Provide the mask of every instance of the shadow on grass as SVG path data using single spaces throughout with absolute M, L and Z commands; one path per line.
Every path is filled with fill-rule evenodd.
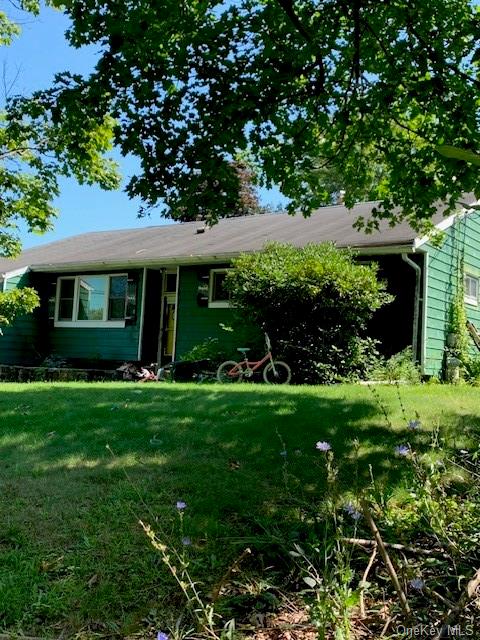
M 389 426 L 366 391 L 352 398 L 340 393 L 327 395 L 311 389 L 281 390 L 247 386 L 230 389 L 214 386 L 123 386 L 87 387 L 45 385 L 41 387 L 25 386 L 20 393 L 2 392 L 0 400 L 0 445 L 4 469 L 14 469 L 15 476 L 33 472 L 37 478 L 43 474 L 90 472 L 94 475 L 103 470 L 113 471 L 123 467 L 133 474 L 145 475 L 147 470 L 160 476 L 176 476 L 177 480 L 194 476 L 196 482 L 202 482 L 207 494 L 215 489 L 214 468 L 238 471 L 237 476 L 264 474 L 268 479 L 280 474 L 285 458 L 303 485 L 321 485 L 322 454 L 315 450 L 315 443 L 320 440 L 329 442 L 344 471 L 341 479 L 348 488 L 352 480 L 355 438 L 360 441 L 359 464 L 359 484 L 368 480 L 368 469 L 371 464 L 380 479 L 395 483 L 399 473 L 392 452 L 401 439 L 402 426 L 397 431 Z M 105 448 L 111 446 L 114 458 Z M 256 499 L 262 494 L 259 486 Z
M 323 454 L 314 448 L 317 441 L 330 442 L 340 469 L 339 483 L 345 490 L 364 487 L 370 480 L 370 466 L 379 481 L 391 486 L 402 480 L 402 464 L 394 455 L 395 446 L 413 438 L 401 416 L 393 416 L 389 425 L 374 400 L 365 389 L 350 386 L 348 394 L 339 387 L 326 390 L 309 388 L 230 387 L 186 385 L 118 385 L 24 385 L 20 391 L 9 392 L 6 384 L 0 396 L 0 449 L 3 467 L 0 478 L 13 481 L 26 477 L 72 480 L 77 476 L 87 483 L 113 486 L 109 479 L 119 478 L 125 469 L 134 481 L 136 477 L 161 486 L 160 493 L 185 499 L 195 494 L 198 507 L 210 514 L 239 507 L 247 512 L 263 503 L 272 504 L 277 493 L 284 493 L 285 462 L 296 490 L 313 495 L 322 490 L 325 478 Z M 461 425 L 480 423 L 479 416 L 465 415 L 447 418 Z M 414 434 L 420 444 L 427 445 L 428 435 Z M 358 460 L 355 454 L 355 439 L 359 441 Z
M 166 536 L 180 544 L 182 535 L 190 536 L 207 576 L 222 575 L 239 548 L 233 541 L 254 534 L 264 526 L 283 524 L 292 528 L 299 517 L 298 503 L 313 507 L 321 502 L 325 485 L 325 455 L 314 448 L 317 441 L 330 442 L 340 468 L 339 483 L 346 494 L 370 483 L 370 465 L 377 479 L 393 488 L 403 481 L 405 462 L 394 457 L 395 446 L 415 437 L 418 447 L 428 447 L 429 434 L 409 432 L 397 405 L 389 424 L 367 389 L 359 387 L 305 388 L 274 388 L 246 385 L 231 387 L 212 385 L 33 384 L 29 385 L 3 385 L 0 397 L 0 503 L 4 517 L 0 554 L 10 577 L 0 583 L 0 602 L 9 602 L 5 612 L 0 611 L 0 622 L 7 626 L 17 623 L 30 630 L 63 622 L 71 631 L 102 620 L 121 627 L 120 635 L 125 634 L 129 624 L 135 625 L 163 592 L 165 611 L 177 605 L 170 576 L 166 575 L 137 524 L 140 517 L 150 522 Z M 451 414 L 444 419 L 456 428 L 461 424 L 480 425 L 480 416 L 464 414 L 458 418 Z M 175 501 L 184 499 L 188 505 L 179 530 Z M 359 440 L 358 461 L 354 440 Z M 392 400 L 392 390 L 385 393 Z

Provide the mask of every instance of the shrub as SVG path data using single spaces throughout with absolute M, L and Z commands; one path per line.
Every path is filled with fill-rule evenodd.
M 31 288 L 19 288 L 4 292 L 0 292 L 0 328 L 11 325 L 15 318 L 30 313 L 39 306 L 39 297 L 35 290 Z
M 400 352 L 395 354 L 387 359 L 379 359 L 376 364 L 369 373 L 369 377 L 374 380 L 393 382 L 407 382 L 411 384 L 418 384 L 421 379 L 421 373 L 419 367 L 414 363 L 411 346 L 407 348 Z
M 376 265 L 356 265 L 352 251 L 336 249 L 332 243 L 296 248 L 287 244 L 270 243 L 259 253 L 242 255 L 234 261 L 233 268 L 227 275 L 226 286 L 230 293 L 232 302 L 244 315 L 269 333 L 274 345 L 275 355 L 281 355 L 289 362 L 297 382 L 330 383 L 353 374 L 363 375 L 367 353 L 374 348 L 373 342 L 365 338 L 366 324 L 376 310 L 392 299 L 386 292 L 384 283 L 378 281 Z
M 224 361 L 228 357 L 228 353 L 226 351 L 220 344 L 218 339 L 210 337 L 204 340 L 182 355 L 181 360 L 191 362 L 199 360 L 211 360 L 213 365 L 217 365 Z
M 449 314 L 449 322 L 448 331 L 454 342 L 452 345 L 447 343 L 446 350 L 446 365 L 451 357 L 459 360 L 461 364 L 461 372 L 462 376 L 466 373 L 468 377 L 468 369 L 470 358 L 470 340 L 467 328 L 467 316 L 464 301 L 464 288 L 463 283 L 459 286 L 450 307 Z

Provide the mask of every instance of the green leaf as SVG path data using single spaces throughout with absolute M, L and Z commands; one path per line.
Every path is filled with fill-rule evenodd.
M 450 145 L 443 144 L 436 147 L 437 152 L 445 157 L 474 164 L 480 167 L 480 155 L 472 151 L 467 149 L 463 149 Z

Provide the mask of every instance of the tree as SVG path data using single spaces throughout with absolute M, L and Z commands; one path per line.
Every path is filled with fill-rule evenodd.
M 39 306 L 39 301 L 37 293 L 31 288 L 26 287 L 11 290 L 6 292 L 0 292 L 0 335 L 2 335 L 2 328 L 10 325 L 17 316 L 31 313 L 35 308 Z
M 233 261 L 233 268 L 227 273 L 226 284 L 233 304 L 243 317 L 268 333 L 272 339 L 276 353 L 280 351 L 291 366 L 297 382 L 327 383 L 338 381 L 342 376 L 365 373 L 374 350 L 374 342 L 365 336 L 367 324 L 376 310 L 393 299 L 385 290 L 385 284 L 377 280 L 377 265 L 357 265 L 351 252 L 337 249 L 330 243 L 297 248 L 287 244 L 271 243 L 259 253 L 242 255 Z
M 234 217 L 263 214 L 271 211 L 269 208 L 261 205 L 259 199 L 255 184 L 256 176 L 252 166 L 246 159 L 237 159 L 230 162 L 229 167 L 233 170 L 230 177 L 231 186 L 225 194 L 230 196 L 230 200 L 223 199 L 225 209 L 222 213 L 222 217 Z M 207 181 L 198 185 L 199 192 L 195 196 L 194 201 L 206 195 L 218 194 L 220 189 L 225 188 L 217 180 Z M 187 221 L 192 219 L 192 207 L 190 206 L 183 211 L 179 211 L 176 219 L 180 221 Z M 210 221 L 211 217 L 209 209 L 197 208 L 195 219 Z M 141 215 L 146 212 L 142 211 Z
M 57 118 L 54 109 L 46 110 L 38 99 L 15 98 L 0 113 L 0 257 L 13 257 L 20 251 L 21 245 L 18 236 L 19 224 L 22 220 L 30 231 L 41 233 L 49 229 L 56 214 L 52 201 L 59 193 L 59 176 L 72 176 L 82 183 L 97 183 L 104 189 L 118 188 L 119 178 L 115 164 L 103 155 L 112 148 L 113 120 L 108 114 L 87 114 L 71 105 L 65 117 Z M 0 324 L 10 324 L 17 313 L 28 313 L 38 305 L 38 298 L 31 289 L 22 289 L 21 292 L 7 292 L 0 295 Z M 0 45 L 7 46 L 19 32 L 19 28 L 4 12 L 0 12 Z M 23 2 L 23 8 L 35 14 L 39 12 L 39 4 L 34 0 Z
M 327 199 L 320 169 L 330 166 L 344 178 L 345 200 L 348 207 L 367 193 L 372 182 L 372 167 L 383 167 L 377 194 L 383 201 L 370 221 L 358 221 L 369 228 L 385 217 L 394 223 L 404 218 L 418 227 L 430 219 L 437 199 L 447 202 L 450 211 L 464 192 L 477 189 L 478 173 L 474 166 L 438 152 L 446 146 L 480 150 L 478 111 L 480 81 L 478 77 L 480 24 L 478 7 L 468 0 L 351 0 L 182 0 L 137 0 L 69 0 L 66 10 L 73 23 L 67 35 L 73 47 L 95 44 L 102 51 L 94 73 L 85 78 L 67 73 L 58 76 L 53 87 L 36 98 L 53 112 L 65 114 L 81 105 L 84 113 L 96 119 L 108 113 L 116 119 L 115 140 L 122 150 L 141 159 L 141 172 L 130 180 L 127 190 L 131 196 L 140 196 L 148 206 L 162 205 L 164 214 L 173 218 L 195 217 L 200 209 L 213 220 L 227 213 L 237 185 L 231 161 L 239 150 L 247 150 L 258 164 L 263 186 L 279 185 L 284 195 L 291 199 L 290 212 L 301 211 L 306 215 Z

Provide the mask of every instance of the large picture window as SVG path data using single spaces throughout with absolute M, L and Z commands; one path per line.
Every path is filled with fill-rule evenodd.
M 125 320 L 134 316 L 136 304 L 136 283 L 125 274 L 113 275 L 88 275 L 60 277 L 57 282 L 57 290 L 55 316 L 55 326 L 116 327 L 125 327 Z

